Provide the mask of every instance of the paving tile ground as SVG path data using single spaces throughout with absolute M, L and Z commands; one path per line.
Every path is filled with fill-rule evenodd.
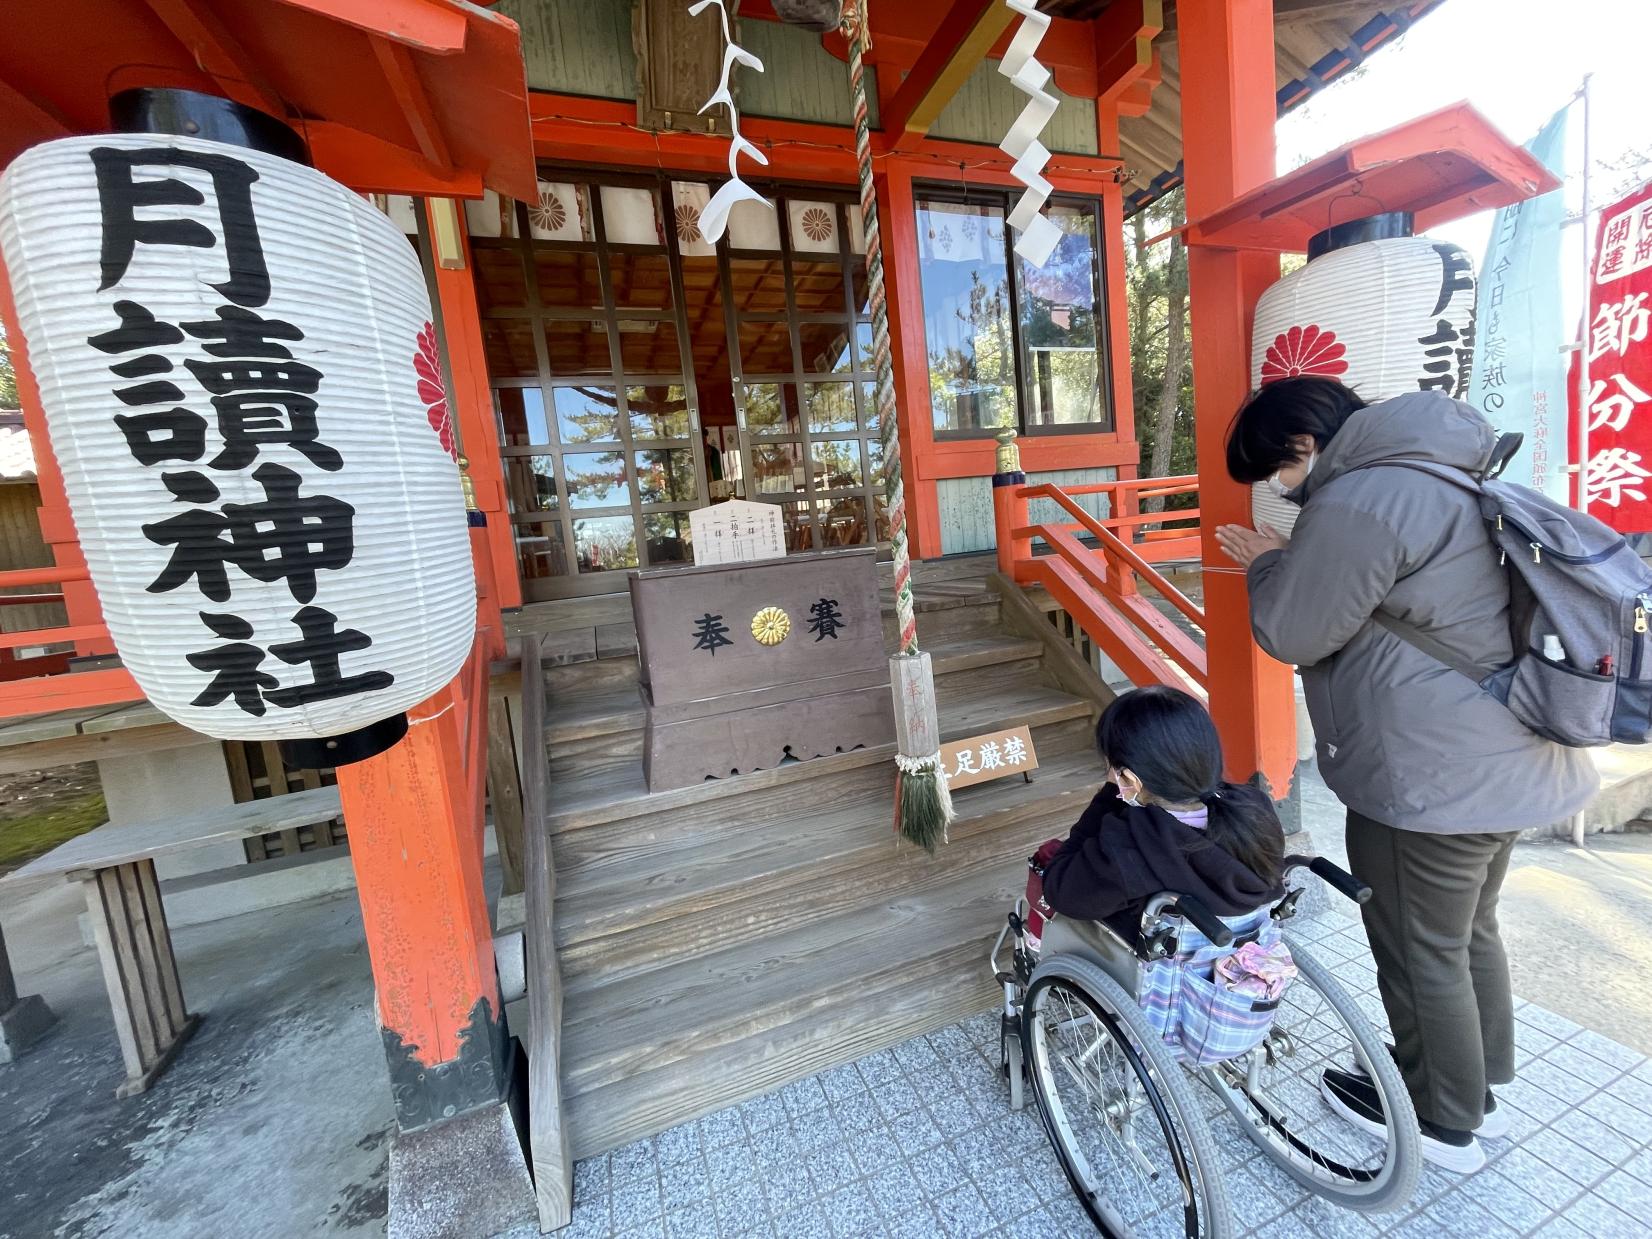
M 1091 1236 L 1095 1231 L 1072 1196 L 1031 1103 L 1020 1113 L 1010 1110 L 1007 1087 L 997 1070 L 997 1014 L 987 1013 L 576 1166 L 576 1209 L 566 1239 L 880 1237 L 899 1239 Z M 1574 1239 L 1642 1239 L 1651 1233 L 1652 1165 L 1652 1064 L 1640 1053 L 1544 1008 L 1521 1001 L 1516 1010 L 1520 1079 L 1499 1094 L 1514 1121 L 1510 1138 L 1485 1142 L 1489 1165 L 1472 1176 L 1448 1175 L 1426 1165 L 1413 1200 L 1400 1211 L 1375 1216 L 1352 1213 L 1310 1197 L 1234 1129 L 1223 1149 L 1234 1210 L 1244 1236 L 1366 1239 L 1371 1236 Z M 1373 967 L 1361 924 L 1334 909 L 1293 923 L 1295 935 L 1376 1013 Z

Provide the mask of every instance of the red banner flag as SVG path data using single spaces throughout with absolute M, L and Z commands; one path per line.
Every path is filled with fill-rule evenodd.
M 1652 532 L 1652 328 L 1652 188 L 1652 183 L 1602 212 L 1599 221 L 1582 346 L 1588 365 L 1588 392 L 1581 392 L 1574 364 L 1572 390 L 1574 436 L 1586 427 L 1587 464 L 1581 476 L 1587 512 L 1624 533 Z M 1584 406 L 1580 413 L 1576 405 L 1581 394 Z

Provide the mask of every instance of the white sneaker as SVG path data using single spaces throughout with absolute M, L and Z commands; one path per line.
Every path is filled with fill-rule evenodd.
M 1512 1120 L 1507 1110 L 1500 1109 L 1492 1092 L 1488 1088 L 1486 1098 L 1486 1105 L 1481 1123 L 1472 1133 L 1478 1139 L 1503 1139 L 1512 1131 Z M 1370 1078 L 1364 1067 L 1356 1061 L 1349 1066 L 1350 1073 L 1366 1079 Z M 1393 1046 L 1388 1046 L 1389 1052 L 1393 1054 Z
M 1386 1119 L 1377 1090 L 1367 1076 L 1331 1069 L 1321 1074 L 1320 1092 L 1331 1109 L 1346 1121 L 1376 1136 L 1385 1137 L 1388 1130 Z M 1440 1130 L 1431 1130 L 1430 1125 L 1423 1123 L 1420 1127 L 1422 1153 L 1425 1160 L 1453 1173 L 1470 1174 L 1484 1167 L 1487 1159 L 1483 1148 L 1474 1134 L 1466 1135 L 1466 1143 L 1457 1143 Z
M 1499 1139 L 1507 1137 L 1512 1129 L 1512 1120 L 1508 1111 L 1499 1106 L 1488 1091 L 1488 1105 L 1485 1111 L 1480 1126 L 1476 1128 L 1473 1134 L 1479 1139 Z

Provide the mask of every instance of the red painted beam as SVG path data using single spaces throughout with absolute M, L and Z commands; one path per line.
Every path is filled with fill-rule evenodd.
M 1152 40 L 1163 29 L 1163 0 L 1118 0 L 1095 19 L 1096 75 L 1098 100 L 1115 102 L 1157 64 Z
M 924 135 L 965 79 L 971 74 L 1016 15 L 1000 0 L 957 0 L 947 10 L 880 118 L 884 133 Z

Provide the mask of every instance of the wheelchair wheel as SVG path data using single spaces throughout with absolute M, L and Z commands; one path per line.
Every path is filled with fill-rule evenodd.
M 1398 1209 L 1411 1199 L 1420 1169 L 1420 1134 L 1412 1100 L 1384 1043 L 1353 999 L 1320 963 L 1295 942 L 1287 940 L 1300 974 L 1287 990 L 1268 1038 L 1251 1054 L 1206 1070 L 1203 1074 L 1247 1134 L 1286 1172 L 1312 1192 L 1340 1205 L 1369 1213 Z M 1356 1065 L 1371 1077 L 1389 1120 L 1385 1134 L 1378 1136 L 1358 1129 L 1334 1113 L 1319 1094 L 1320 1075 L 1327 1068 L 1346 1070 Z
M 1196 1101 L 1190 1078 L 1146 1022 L 1130 996 L 1098 966 L 1074 956 L 1057 956 L 1039 967 L 1030 980 L 1020 1015 L 1025 1056 L 1045 1129 L 1078 1198 L 1100 1231 L 1111 1239 L 1226 1239 L 1235 1232 L 1214 1142 Z

